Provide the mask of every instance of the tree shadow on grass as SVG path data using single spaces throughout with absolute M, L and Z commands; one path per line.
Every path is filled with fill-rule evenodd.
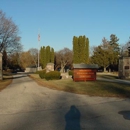
M 97 83 L 98 85 L 98 91 L 102 96 L 102 94 L 106 96 L 109 96 L 112 97 L 110 96 L 114 97 L 112 96 L 116 97 L 114 96 L 119 97 L 124 97 L 129 98 L 130 96 L 130 85 L 125 83 L 110 82 L 106 81 L 98 81 Z M 97 86 L 95 87 L 96 89 L 97 87 Z
M 111 79 L 119 79 L 119 77 L 114 75 L 98 75 L 96 76 L 100 78 Z
M 79 110 L 73 105 L 69 108 L 71 109 L 66 113 L 65 118 L 66 123 L 65 130 L 81 130 L 80 123 L 80 117 L 81 115 Z

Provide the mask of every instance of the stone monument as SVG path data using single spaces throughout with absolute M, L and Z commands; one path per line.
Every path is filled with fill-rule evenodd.
M 54 63 L 47 63 L 46 70 L 46 72 L 54 71 Z
M 0 52 L 0 80 L 3 80 L 3 76 L 2 65 L 2 54 Z
M 119 62 L 118 73 L 119 78 L 124 79 L 129 79 L 130 77 L 130 46 L 128 46 L 127 50 L 128 48 L 128 56 L 124 56 L 119 58 Z

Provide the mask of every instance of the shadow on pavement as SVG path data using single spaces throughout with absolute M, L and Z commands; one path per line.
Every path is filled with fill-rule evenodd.
M 17 88 L 19 87 L 19 82 L 23 82 L 23 84 L 20 88 L 20 89 L 15 89 L 18 91 L 4 91 L 7 92 L 11 92 L 9 93 L 4 93 L 3 98 L 1 101 L 4 101 L 4 104 L 2 108 L 1 106 L 1 110 L 4 109 L 5 115 L 3 113 L 0 122 L 1 122 L 0 127 L 1 130 L 70 130 L 101 129 L 114 129 L 116 125 L 111 125 L 112 121 L 107 117 L 106 110 L 104 110 L 104 105 L 106 109 L 108 105 L 112 109 L 114 107 L 109 105 L 111 104 L 102 103 L 102 99 L 97 99 L 97 101 L 101 101 L 100 105 L 96 105 L 99 103 L 94 101 L 95 102 L 90 103 L 90 98 L 86 100 L 87 96 L 83 97 L 76 94 L 72 94 L 55 90 L 53 90 L 46 88 L 38 86 L 31 80 L 27 78 L 22 78 L 24 79 L 17 79 L 15 80 L 15 84 L 18 84 L 16 87 L 13 83 L 13 85 L 11 85 Z M 120 111 L 119 114 L 123 115 L 126 119 L 130 120 L 130 111 Z M 32 84 L 26 84 L 26 82 L 32 82 Z M 6 107 L 6 103 L 9 103 L 9 107 Z M 6 102 L 7 97 L 8 98 L 8 102 Z M 9 102 L 12 101 L 12 103 Z
M 15 79 L 25 77 L 27 77 L 27 75 L 22 75 L 18 76 L 14 76 L 6 78 L 4 79 Z
M 81 115 L 79 110 L 73 105 L 69 108 L 71 109 L 66 113 L 65 118 L 66 123 L 65 130 L 81 130 L 80 123 L 80 117 Z
M 130 120 L 130 111 L 124 110 L 126 111 L 119 111 L 118 113 L 122 115 L 123 115 L 124 119 L 129 120 Z
M 19 72 L 17 73 L 13 73 L 3 74 L 3 76 L 7 76 L 8 77 L 4 78 L 5 80 L 8 79 L 15 79 L 19 78 L 26 77 L 30 74 L 33 74 L 30 72 Z

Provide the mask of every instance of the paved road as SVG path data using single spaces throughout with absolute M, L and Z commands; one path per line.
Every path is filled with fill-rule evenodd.
M 111 79 L 101 78 L 97 78 L 97 80 L 101 81 L 105 81 L 118 83 L 125 84 L 130 84 L 130 80 L 117 79 Z
M 7 88 L 0 92 L 0 130 L 86 130 L 90 129 L 91 130 L 102 130 L 100 129 L 109 130 L 130 130 L 130 99 L 108 98 L 96 97 L 92 97 L 85 95 L 80 95 L 48 89 L 49 88 L 39 86 L 31 79 L 25 75 L 16 75 L 11 85 L 10 84 Z

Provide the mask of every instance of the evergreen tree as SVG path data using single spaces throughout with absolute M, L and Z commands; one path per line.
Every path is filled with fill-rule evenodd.
M 119 50 L 119 43 L 118 42 L 119 40 L 116 35 L 112 34 L 110 36 L 110 41 L 109 42 L 112 47 L 113 51 L 115 52 L 119 52 L 120 48 Z
M 47 46 L 46 49 L 46 63 L 50 63 L 50 46 Z
M 78 56 L 78 39 L 75 35 L 73 38 L 73 63 L 78 63 L 78 59 L 79 61 Z
M 41 46 L 40 53 L 40 63 L 43 69 L 46 67 L 47 63 L 51 63 L 49 62 L 54 63 L 54 50 L 52 47 L 50 50 L 50 46 L 45 47 L 44 45 L 42 48 Z
M 118 56 L 120 53 L 119 43 L 118 42 L 119 40 L 116 35 L 112 34 L 110 36 L 110 41 L 109 41 L 111 48 L 110 52 L 111 50 L 111 59 L 110 59 L 112 64 L 118 64 L 118 60 L 120 58 Z
M 99 46 L 94 49 L 94 53 L 92 57 L 91 58 L 91 63 L 98 64 L 100 66 L 104 67 L 104 71 L 106 71 L 106 68 L 109 64 L 109 59 L 108 50 L 105 50 L 101 47 L 103 46 Z
M 84 59 L 84 44 L 83 37 L 81 36 L 79 36 L 78 41 L 78 47 L 79 45 L 78 50 L 78 55 L 79 63 L 83 63 Z
M 118 42 L 119 40 L 116 36 L 112 34 L 110 37 L 110 41 L 109 41 L 105 38 L 102 39 L 102 44 L 99 46 L 94 48 L 93 54 L 91 58 L 91 63 L 94 63 L 104 67 L 104 70 L 106 70 L 106 67 L 110 66 L 114 66 L 113 67 L 118 65 L 118 61 L 120 50 Z
M 89 39 L 84 36 L 80 36 L 78 37 L 74 36 L 73 39 L 73 63 L 88 63 L 89 55 Z
M 89 39 L 85 37 L 85 48 L 84 46 L 85 50 L 84 54 L 85 53 L 84 59 L 84 63 L 88 63 L 89 61 Z
M 43 69 L 46 67 L 46 55 L 45 46 L 43 46 L 42 48 L 41 46 L 40 53 L 40 63 Z
M 42 67 L 43 69 L 43 47 L 41 47 L 40 50 L 40 64 Z
M 50 54 L 51 54 L 50 58 L 50 62 L 53 63 L 54 63 L 54 49 L 52 47 L 51 50 Z
M 43 53 L 43 70 L 45 68 L 47 63 L 46 60 L 46 47 L 44 45 L 42 49 Z

